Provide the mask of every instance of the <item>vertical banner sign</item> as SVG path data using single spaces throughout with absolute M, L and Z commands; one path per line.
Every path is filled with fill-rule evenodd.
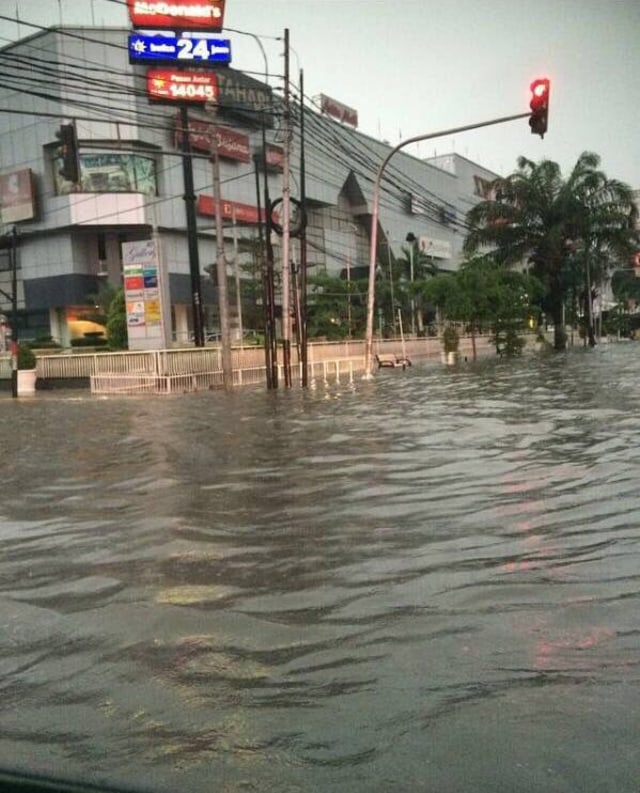
M 136 350 L 161 349 L 166 346 L 165 322 L 162 309 L 161 275 L 159 258 L 155 239 L 136 242 L 122 242 L 123 273 L 129 349 Z

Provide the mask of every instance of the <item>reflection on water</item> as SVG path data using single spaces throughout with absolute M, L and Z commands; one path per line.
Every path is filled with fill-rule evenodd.
M 237 391 L 151 399 L 102 399 L 51 392 L 29 401 L 0 400 L 3 481 L 0 503 L 0 765 L 155 790 L 383 793 L 387 791 L 513 791 L 634 793 L 638 790 L 639 744 L 640 419 L 637 404 L 640 349 L 630 343 L 538 359 L 380 372 L 375 381 L 302 392 Z

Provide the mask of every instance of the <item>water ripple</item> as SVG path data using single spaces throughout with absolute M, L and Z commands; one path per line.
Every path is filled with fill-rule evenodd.
M 512 362 L 490 361 L 456 367 L 420 367 L 329 390 L 265 393 L 260 389 L 153 400 L 66 398 L 51 392 L 23 407 L 0 401 L 4 472 L 0 519 L 0 763 L 90 781 L 161 790 L 364 791 L 536 790 L 542 793 L 636 793 L 638 769 L 640 537 L 640 423 L 635 401 L 640 359 L 636 346 L 628 343 Z

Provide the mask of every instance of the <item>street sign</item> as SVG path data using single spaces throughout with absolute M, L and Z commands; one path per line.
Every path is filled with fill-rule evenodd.
M 165 68 L 149 68 L 147 72 L 147 91 L 150 100 L 170 102 L 181 102 L 202 103 L 218 101 L 218 85 L 216 72 L 206 71 L 181 71 Z
M 179 32 L 141 31 L 129 34 L 129 63 L 183 64 L 181 65 L 195 64 L 199 66 L 217 66 L 230 64 L 231 59 L 231 41 L 209 33 Z

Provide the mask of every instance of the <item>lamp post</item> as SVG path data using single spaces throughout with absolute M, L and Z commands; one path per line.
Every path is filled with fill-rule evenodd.
M 396 145 L 387 155 L 379 167 L 374 184 L 372 203 L 372 211 L 370 241 L 370 253 L 365 344 L 364 379 L 373 379 L 373 325 L 375 298 L 375 275 L 381 180 L 385 169 L 390 160 L 396 153 L 409 144 L 479 128 L 508 122 L 514 120 L 530 117 L 530 113 L 526 112 L 478 123 L 420 135 L 409 138 Z

